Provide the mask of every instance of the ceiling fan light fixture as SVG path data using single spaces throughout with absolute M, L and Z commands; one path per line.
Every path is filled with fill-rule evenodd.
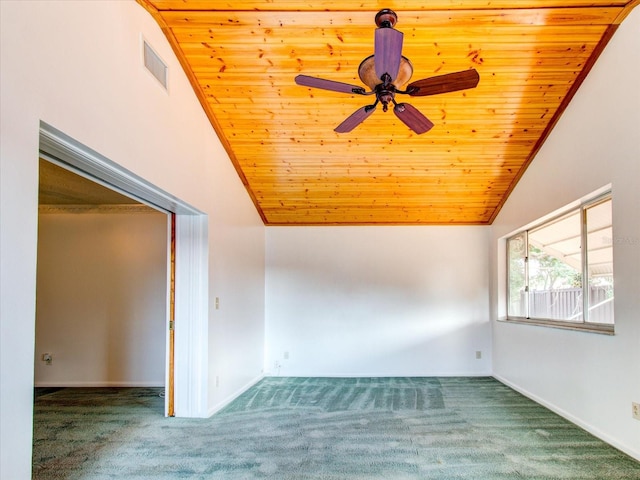
M 378 78 L 376 74 L 374 56 L 373 54 L 362 61 L 358 68 L 359 79 L 372 90 L 375 90 L 375 86 L 383 83 L 382 79 Z M 400 62 L 400 66 L 397 77 L 392 83 L 400 90 L 410 79 L 413 73 L 413 68 L 411 63 L 408 58 L 402 56 Z

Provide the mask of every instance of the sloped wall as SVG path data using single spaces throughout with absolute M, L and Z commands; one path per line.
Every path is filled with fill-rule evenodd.
M 1 324 L 0 373 L 1 435 L 0 478 L 30 479 L 34 358 L 37 243 L 39 126 L 42 121 L 209 216 L 209 347 L 206 367 L 210 380 L 206 393 L 209 408 L 214 408 L 261 376 L 264 358 L 264 226 L 225 151 L 202 110 L 163 33 L 147 11 L 133 1 L 0 1 L 0 105 L 0 161 Z M 142 64 L 142 38 L 146 39 L 169 67 L 169 88 L 166 92 Z M 215 311 L 213 298 L 219 297 L 221 308 Z
M 640 402 L 640 231 L 640 92 L 637 80 L 640 76 L 640 8 L 635 8 L 619 28 L 544 145 L 511 195 L 493 225 L 491 246 L 494 373 L 500 378 L 618 447 L 640 459 L 640 422 L 631 417 L 631 402 Z M 615 335 L 611 336 L 506 323 L 494 321 L 504 316 L 504 250 L 501 238 L 513 231 L 590 193 L 611 183 L 613 202 L 615 313 Z

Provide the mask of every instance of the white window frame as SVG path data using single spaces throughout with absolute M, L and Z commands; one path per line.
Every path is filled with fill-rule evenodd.
M 505 252 L 506 260 L 506 321 L 514 323 L 521 323 L 533 325 L 598 333 L 613 335 L 615 331 L 615 316 L 612 324 L 589 322 L 589 294 L 588 267 L 587 248 L 582 248 L 587 244 L 586 240 L 587 234 L 586 213 L 589 208 L 606 201 L 612 201 L 612 195 L 610 190 L 583 201 L 555 216 L 532 224 L 513 233 L 506 238 Z M 563 320 L 530 317 L 528 301 L 526 308 L 526 317 L 510 315 L 509 310 L 511 280 L 510 275 L 510 261 L 509 250 L 510 240 L 524 233 L 526 254 L 525 267 L 525 289 L 528 294 L 529 270 L 528 266 L 529 248 L 528 233 L 577 212 L 580 214 L 581 224 L 582 286 L 583 309 L 582 310 L 582 322 L 575 322 Z

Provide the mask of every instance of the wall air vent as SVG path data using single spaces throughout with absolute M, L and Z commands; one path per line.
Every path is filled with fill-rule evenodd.
M 147 42 L 143 40 L 143 49 L 144 65 L 166 90 L 168 82 L 168 67 L 150 46 Z

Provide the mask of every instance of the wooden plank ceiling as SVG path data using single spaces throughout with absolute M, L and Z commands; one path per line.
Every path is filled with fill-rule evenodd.
M 231 2 L 219 0 L 138 0 L 153 16 L 168 37 L 201 102 L 266 225 L 341 225 L 490 224 L 614 31 L 638 0 L 523 0 L 518 2 L 497 0 L 441 0 L 339 1 L 259 0 Z M 362 59 L 373 54 L 374 16 L 381 8 L 391 8 L 399 15 L 395 28 L 404 33 L 403 55 L 409 58 L 414 70 L 411 81 L 474 67 L 481 77 L 476 89 L 425 97 L 400 96 L 435 123 L 434 129 L 422 135 L 414 134 L 390 112 L 379 109 L 351 133 L 339 134 L 332 130 L 354 111 L 372 102 L 371 98 L 297 86 L 293 80 L 299 73 L 362 86 L 357 71 Z

